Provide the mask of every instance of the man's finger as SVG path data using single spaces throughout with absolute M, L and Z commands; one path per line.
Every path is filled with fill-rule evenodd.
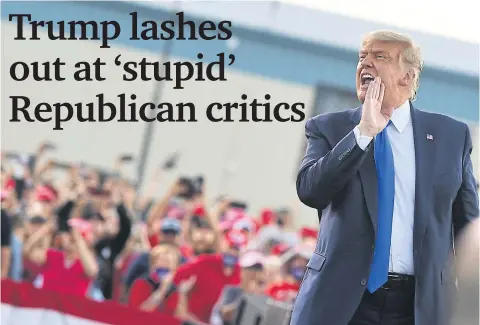
M 382 81 L 380 77 L 378 77 L 377 87 L 376 98 L 374 99 L 378 100 L 380 93 L 382 82 Z
M 376 77 L 373 86 L 372 98 L 375 100 L 377 100 L 378 94 L 378 90 L 379 86 L 378 77 Z
M 379 91 L 379 86 L 380 84 L 379 77 L 376 77 L 374 83 L 374 90 L 373 88 L 372 98 L 376 101 L 378 97 Z
M 374 91 L 372 95 L 373 99 L 376 101 L 379 95 L 380 85 L 380 78 L 378 77 L 376 77 L 374 81 Z
M 365 100 L 369 100 L 367 99 L 372 97 L 372 95 L 374 81 L 372 81 L 368 86 L 367 91 L 365 96 Z

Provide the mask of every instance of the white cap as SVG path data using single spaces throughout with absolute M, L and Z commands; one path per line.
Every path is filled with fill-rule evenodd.
M 294 258 L 298 256 L 303 258 L 309 261 L 313 254 L 315 248 L 310 245 L 301 244 L 289 250 L 283 254 L 281 258 L 283 263 L 281 264 L 286 264 Z
M 251 267 L 255 265 L 264 265 L 265 257 L 263 254 L 257 251 L 247 251 L 240 257 L 239 262 L 240 267 L 245 268 Z

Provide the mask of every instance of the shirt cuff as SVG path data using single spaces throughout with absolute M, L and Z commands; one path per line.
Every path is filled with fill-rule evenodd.
M 360 134 L 360 131 L 358 126 L 357 126 L 353 129 L 357 144 L 361 149 L 365 151 L 366 148 L 369 144 L 372 141 L 373 137 L 365 136 Z

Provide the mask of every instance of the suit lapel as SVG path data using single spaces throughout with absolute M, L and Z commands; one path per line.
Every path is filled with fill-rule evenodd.
M 415 153 L 416 174 L 415 189 L 414 229 L 414 248 L 415 266 L 417 266 L 418 258 L 418 252 L 420 251 L 425 233 L 429 223 L 429 217 L 431 213 L 426 202 L 432 202 L 433 189 L 432 188 L 432 181 L 435 159 L 435 140 L 436 136 L 434 128 L 429 122 L 425 113 L 415 108 L 410 103 L 411 107 Z
M 363 193 L 369 214 L 374 229 L 375 235 L 377 231 L 378 219 L 378 184 L 374 157 L 373 142 L 370 148 L 364 161 L 359 168 L 359 172 L 361 180 Z M 359 123 L 361 115 L 361 106 L 355 110 L 351 119 L 352 123 L 356 125 Z

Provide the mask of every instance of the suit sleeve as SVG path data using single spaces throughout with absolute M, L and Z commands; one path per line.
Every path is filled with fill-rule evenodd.
M 464 125 L 466 129 L 465 134 L 465 142 L 463 156 L 462 183 L 453 205 L 453 223 L 455 239 L 460 234 L 468 223 L 479 217 L 479 201 L 477 189 L 477 185 L 473 171 L 473 167 L 471 159 L 472 146 L 472 142 L 468 126 Z
M 300 201 L 310 207 L 322 210 L 330 204 L 332 198 L 347 182 L 354 173 L 359 168 L 371 146 L 371 143 L 363 150 L 358 146 L 353 129 L 341 140 L 332 148 L 324 135 L 317 127 L 313 119 L 309 119 L 306 124 L 305 131 L 307 142 L 306 154 L 302 160 L 296 183 L 297 191 Z

